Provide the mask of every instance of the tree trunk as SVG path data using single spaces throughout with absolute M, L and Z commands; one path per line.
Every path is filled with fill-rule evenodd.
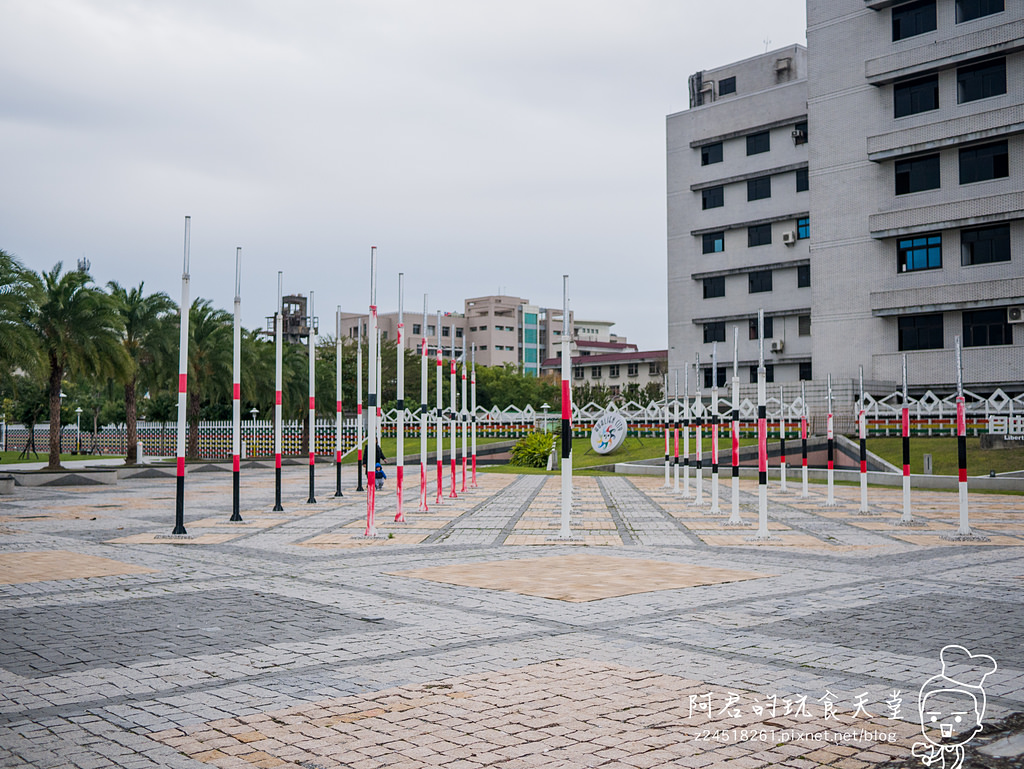
M 137 424 L 136 377 L 132 376 L 130 382 L 124 385 L 126 417 L 126 464 L 133 465 L 137 463 Z
M 199 438 L 198 431 L 199 425 L 200 397 L 198 393 L 192 391 L 188 392 L 187 407 L 188 435 L 186 455 L 189 458 L 195 459 L 199 457 Z
M 57 363 L 55 357 L 51 355 L 50 360 L 49 395 L 49 448 L 48 469 L 54 470 L 62 469 L 60 461 L 61 391 L 61 383 L 64 369 Z

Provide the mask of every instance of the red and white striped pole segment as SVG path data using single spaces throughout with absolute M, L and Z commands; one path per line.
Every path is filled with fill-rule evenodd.
M 570 330 L 568 304 L 568 275 L 563 275 L 563 315 L 561 369 L 561 457 L 560 470 L 561 476 L 560 539 L 571 539 L 570 518 L 573 486 L 572 469 L 572 395 L 570 377 L 571 364 L 570 355 Z
M 451 482 L 448 498 L 457 498 L 456 488 L 457 476 L 457 414 L 456 403 L 457 397 L 456 380 L 455 331 L 454 322 L 450 327 L 451 349 L 449 364 L 450 374 L 450 399 L 449 422 Z
M 309 397 L 308 426 L 309 470 L 309 495 L 306 503 L 312 504 L 316 503 L 315 492 L 316 423 L 315 404 L 315 382 L 316 322 L 314 308 L 314 290 L 309 293 L 307 325 L 308 323 L 308 345 L 309 369 L 308 373 Z
M 424 300 L 421 331 L 421 383 L 420 414 L 420 487 L 419 512 L 428 512 L 427 499 L 427 477 L 426 473 L 428 432 L 428 408 L 427 404 L 428 388 L 428 356 L 427 325 L 427 308 L 428 296 L 424 293 Z
M 867 438 L 865 400 L 863 377 L 863 366 L 859 366 L 859 402 L 858 417 L 859 451 L 860 468 L 859 472 L 860 488 L 860 504 L 859 513 L 864 514 L 869 512 L 867 492 L 867 472 L 866 439 Z
M 683 497 L 690 497 L 690 412 L 688 382 L 688 366 L 684 364 L 683 370 L 684 372 L 683 407 L 684 411 L 683 420 Z
M 397 372 L 396 376 L 397 394 L 396 463 L 396 502 L 397 506 L 395 522 L 405 522 L 403 507 L 404 455 L 405 410 L 404 395 L 404 339 L 404 273 L 399 273 L 399 296 L 397 338 Z
M 281 503 L 282 469 L 282 407 L 283 401 L 282 394 L 283 346 L 283 273 L 278 271 L 278 285 L 277 308 L 275 312 L 275 395 L 274 418 L 275 486 L 275 500 L 274 511 L 284 511 Z
M 444 449 L 444 425 L 442 392 L 443 388 L 443 355 L 441 321 L 441 314 L 438 310 L 436 331 L 437 337 L 436 366 L 436 453 L 437 475 L 437 489 L 435 503 L 440 506 L 443 502 L 443 471 Z
M 186 432 L 188 354 L 190 303 L 189 291 L 190 285 L 189 263 L 190 259 L 190 216 L 185 216 L 184 252 L 180 313 L 179 354 L 179 365 L 177 413 L 176 460 L 177 458 L 175 524 L 171 535 L 183 536 L 187 534 L 184 524 L 184 491 Z
M 779 422 L 780 436 L 780 489 L 784 494 L 787 490 L 787 473 L 786 438 L 786 424 L 784 394 L 784 388 L 780 384 L 780 418 Z
M 739 512 L 739 387 L 738 364 L 738 344 L 739 332 L 738 327 L 734 325 L 734 344 L 733 371 L 731 393 L 731 466 L 732 470 L 731 479 L 731 506 L 730 517 L 726 525 L 735 526 L 744 525 Z
M 671 478 L 670 433 L 670 419 L 668 389 L 668 374 L 666 373 L 664 379 L 663 391 L 664 393 L 663 426 L 664 440 L 664 479 L 663 488 L 671 488 Z
M 695 366 L 695 395 L 693 409 L 695 428 L 695 459 L 696 487 L 695 504 L 703 505 L 703 454 L 702 450 L 703 432 L 703 408 L 701 390 L 701 371 L 699 363 L 699 354 L 697 352 Z
M 902 356 L 902 398 L 901 421 L 903 473 L 902 480 L 902 495 L 903 509 L 899 525 L 913 525 L 915 522 L 912 515 L 911 508 L 910 473 L 910 421 L 908 391 L 907 358 L 905 352 Z
M 476 468 L 477 470 L 477 415 L 476 410 L 477 406 L 476 389 L 475 362 L 475 352 L 476 346 L 474 342 L 471 346 L 470 401 L 471 412 L 470 417 L 471 441 L 471 488 L 478 488 Z
M 341 468 L 343 449 L 343 426 L 342 361 L 343 353 L 341 307 L 336 306 L 336 338 L 335 343 L 336 365 L 336 416 L 335 421 L 336 461 L 336 488 L 334 496 L 339 497 L 343 496 L 341 478 Z
M 674 493 L 678 494 L 680 492 L 679 481 L 679 467 L 680 427 L 679 402 L 678 369 L 674 373 L 674 401 L 673 405 L 674 441 L 673 471 L 674 489 Z
M 377 263 L 376 246 L 371 248 L 370 265 L 370 285 L 369 302 L 367 407 L 368 413 L 366 478 L 367 488 L 367 517 L 364 537 L 377 537 L 378 533 L 375 524 L 375 487 L 376 464 L 378 460 L 376 448 L 378 429 L 378 371 L 377 367 L 378 349 L 378 325 L 376 299 L 376 281 Z
M 801 473 L 802 477 L 801 486 L 801 497 L 808 498 L 808 468 L 807 445 L 808 417 L 808 409 L 804 382 L 802 380 L 801 385 L 801 420 L 800 425 L 801 447 Z
M 826 505 L 831 506 L 836 506 L 834 494 L 834 422 L 832 398 L 832 393 L 831 372 L 827 377 L 827 419 L 826 423 L 827 443 L 827 494 Z
M 763 308 L 758 309 L 758 332 L 759 362 L 757 372 L 757 386 L 758 408 L 757 424 L 758 442 L 758 531 L 755 539 L 770 539 L 767 523 L 767 456 L 766 371 L 764 360 L 764 317 Z
M 462 468 L 461 491 L 465 494 L 466 490 L 468 455 L 468 410 L 467 405 L 468 401 L 467 394 L 468 387 L 467 364 L 465 349 L 465 331 L 462 340 L 462 344 L 461 389 L 461 403 L 460 418 L 462 430 Z
M 240 508 L 240 463 L 241 443 L 240 380 L 241 358 L 241 309 L 240 286 L 241 262 L 241 247 L 236 247 L 236 264 L 233 329 L 232 422 L 232 514 L 228 521 L 241 523 Z
M 963 392 L 961 346 L 960 335 L 955 335 L 955 357 L 957 388 L 956 404 L 958 467 L 959 524 L 957 537 L 974 537 L 969 525 L 967 466 L 965 398 Z
M 718 432 L 719 425 L 718 404 L 717 359 L 717 342 L 713 342 L 712 355 L 712 384 L 711 407 L 711 439 L 712 443 L 711 472 L 711 507 L 708 514 L 720 514 L 719 497 Z
M 357 318 L 357 339 L 356 356 L 357 376 L 356 393 L 357 433 L 357 491 L 363 491 L 364 455 L 363 424 L 363 402 L 362 398 L 363 386 L 362 339 L 362 318 Z

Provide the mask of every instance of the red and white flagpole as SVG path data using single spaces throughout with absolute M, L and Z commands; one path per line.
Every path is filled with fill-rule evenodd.
M 679 403 L 678 370 L 674 371 L 674 402 L 673 406 L 674 444 L 673 469 L 674 493 L 680 494 L 679 477 L 679 470 L 680 426 Z
M 570 357 L 570 343 L 571 335 L 569 325 L 568 275 L 563 275 L 563 314 L 561 372 L 561 489 L 560 528 L 559 539 L 572 539 L 570 527 L 570 518 L 573 486 L 572 473 L 572 395 L 570 377 L 571 362 Z
M 703 505 L 703 455 L 702 451 L 703 431 L 703 408 L 701 390 L 701 372 L 699 362 L 699 354 L 697 352 L 695 366 L 695 395 L 693 407 L 695 426 L 696 487 L 695 505 Z
M 364 491 L 363 483 L 364 463 L 363 432 L 363 402 L 362 398 L 363 384 L 363 366 L 361 348 L 362 350 L 362 319 L 357 318 L 357 347 L 356 354 L 357 376 L 356 392 L 357 432 L 357 491 Z
M 421 332 L 421 387 L 420 410 L 420 489 L 419 512 L 428 512 L 427 499 L 427 477 L 426 473 L 428 433 L 428 407 L 427 403 L 428 387 L 428 355 L 427 328 L 427 308 L 428 296 L 424 293 L 424 299 Z
M 450 326 L 451 338 L 451 351 L 449 364 L 450 370 L 450 404 L 449 421 L 451 478 L 449 498 L 457 498 L 456 488 L 457 476 L 457 414 L 456 366 L 455 345 L 455 328 L 454 323 Z
M 956 411 L 957 431 L 958 469 L 959 524 L 956 540 L 987 540 L 987 538 L 975 536 L 969 525 L 966 435 L 966 409 L 963 388 L 961 342 L 960 335 L 955 335 L 955 357 L 957 388 Z
M 664 479 L 663 488 L 671 488 L 671 465 L 670 442 L 670 418 L 668 388 L 668 374 L 666 373 L 664 379 L 663 391 L 665 404 L 663 411 L 664 453 Z
M 827 419 L 826 423 L 827 443 L 827 493 L 826 506 L 836 506 L 834 494 L 834 422 L 832 398 L 832 391 L 831 372 L 827 377 Z
M 476 393 L 475 360 L 475 350 L 476 346 L 474 342 L 471 346 L 471 366 L 470 395 L 471 413 L 470 418 L 471 440 L 471 488 L 478 488 L 476 468 L 477 470 L 477 419 L 476 408 L 477 404 Z
M 284 511 L 281 503 L 282 447 L 282 408 L 283 398 L 282 375 L 283 365 L 282 361 L 283 341 L 283 273 L 278 271 L 278 285 L 277 308 L 275 312 L 275 391 L 274 424 L 275 480 L 275 500 L 274 511 Z
M 911 510 L 910 457 L 910 425 L 907 366 L 907 357 L 905 352 L 902 356 L 902 398 L 901 421 L 903 470 L 902 485 L 902 497 L 903 507 L 902 516 L 896 525 L 903 526 L 920 526 L 925 524 L 914 520 Z
M 236 247 L 236 264 L 233 331 L 232 426 L 232 514 L 228 521 L 235 522 L 243 522 L 240 513 L 240 458 L 241 446 L 240 423 L 240 379 L 241 357 L 241 306 L 240 289 L 241 247 Z
M 779 423 L 780 435 L 780 491 L 784 493 L 787 492 L 787 467 L 786 444 L 786 425 L 784 395 L 784 388 L 780 384 L 780 419 Z
M 711 435 L 712 446 L 711 469 L 711 507 L 708 513 L 715 515 L 720 514 L 719 497 L 718 435 L 719 429 L 717 372 L 717 342 L 713 342 L 712 355 Z
M 404 273 L 399 273 L 399 295 L 397 337 L 397 406 L 396 461 L 396 500 L 397 508 L 395 522 L 403 523 L 406 521 L 403 510 L 404 442 L 405 418 L 404 389 Z
M 179 366 L 177 412 L 176 458 L 177 459 L 175 525 L 172 531 L 172 536 L 187 536 L 187 531 L 184 525 L 184 498 L 187 390 L 188 356 L 190 303 L 189 293 L 190 283 L 189 265 L 190 257 L 190 216 L 185 216 L 184 252 L 180 312 L 179 355 Z
M 461 406 L 460 417 L 462 432 L 462 469 L 461 492 L 465 494 L 466 490 L 468 455 L 468 421 L 467 394 L 468 388 L 467 365 L 465 350 L 465 334 L 464 332 L 462 343 L 461 387 Z
M 343 433 L 342 360 L 343 353 L 341 307 L 337 305 L 336 310 L 336 416 L 335 424 L 336 452 L 336 486 L 335 497 L 342 497 L 341 467 L 342 459 Z
M 377 265 L 376 246 L 371 248 L 370 269 L 370 299 L 369 303 L 367 408 L 368 413 L 366 479 L 367 485 L 367 520 L 364 537 L 377 537 L 378 533 L 375 524 L 375 465 L 378 460 L 376 448 L 378 429 L 378 370 L 377 366 L 378 350 L 378 328 L 376 298 L 376 279 Z
M 683 406 L 684 411 L 683 418 L 683 497 L 690 497 L 690 412 L 688 382 L 688 366 L 684 364 L 684 373 Z
M 860 503 L 859 514 L 865 514 L 869 513 L 867 490 L 866 421 L 865 399 L 863 377 L 863 366 L 859 366 L 859 399 L 858 418 L 859 454 L 860 468 L 859 472 L 860 488 Z
M 444 449 L 444 424 L 442 392 L 443 388 L 443 376 L 441 312 L 437 311 L 437 338 L 436 369 L 437 380 L 436 385 L 436 452 L 437 474 L 437 491 L 435 501 L 436 506 L 443 504 L 443 471 Z
M 759 540 L 765 540 L 770 538 L 767 523 L 767 427 L 766 404 L 766 369 L 764 363 L 764 316 L 763 309 L 759 308 L 758 313 L 758 329 L 759 361 L 757 373 L 758 420 L 757 424 L 758 440 L 758 532 L 754 539 Z
M 730 518 L 725 524 L 731 526 L 740 526 L 745 525 L 739 514 L 739 387 L 738 364 L 738 345 L 739 331 L 738 326 L 734 326 L 734 350 L 733 371 L 731 393 L 732 408 L 731 413 L 731 507 Z
M 801 497 L 805 498 L 808 497 L 808 464 L 807 445 L 808 417 L 809 411 L 806 398 L 805 384 L 802 380 L 801 385 L 801 418 L 800 425 L 801 447 L 801 473 L 802 477 L 801 488 Z
M 315 504 L 315 473 L 316 439 L 315 388 L 316 324 L 314 310 L 314 290 L 309 293 L 307 325 L 308 329 L 309 383 L 308 441 L 309 457 L 309 494 L 307 504 Z

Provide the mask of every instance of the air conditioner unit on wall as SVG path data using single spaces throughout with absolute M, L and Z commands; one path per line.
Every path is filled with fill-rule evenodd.
M 784 348 L 784 339 L 770 339 L 770 351 L 773 353 L 779 353 L 783 352 Z
M 797 235 L 795 231 L 785 231 L 782 235 L 782 242 L 786 245 L 791 246 L 795 244 L 797 239 Z
M 1013 307 L 1009 307 L 1007 313 L 1008 322 L 1012 324 L 1017 324 L 1024 323 L 1024 307 L 1020 306 L 1015 306 Z

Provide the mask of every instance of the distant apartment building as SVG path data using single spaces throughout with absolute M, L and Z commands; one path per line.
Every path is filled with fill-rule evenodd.
M 764 309 L 768 381 L 794 381 L 812 378 L 810 233 L 811 222 L 808 186 L 808 150 L 807 85 L 807 51 L 803 46 L 793 45 L 689 77 L 690 109 L 667 117 L 668 239 L 668 361 L 670 370 L 680 371 L 700 358 L 702 384 L 712 386 L 712 352 L 717 342 L 719 384 L 723 384 L 733 360 L 734 336 L 739 330 L 738 361 L 742 381 L 754 381 L 758 359 L 757 309 Z
M 653 382 L 660 386 L 664 384 L 668 361 L 668 350 L 640 351 L 634 345 L 623 345 L 623 349 L 609 350 L 583 347 L 571 360 L 571 382 L 573 386 L 590 385 L 608 387 L 614 395 L 619 395 L 627 385 L 632 383 L 642 388 Z M 555 378 L 560 376 L 561 358 L 553 357 L 543 362 L 542 367 L 544 376 Z

